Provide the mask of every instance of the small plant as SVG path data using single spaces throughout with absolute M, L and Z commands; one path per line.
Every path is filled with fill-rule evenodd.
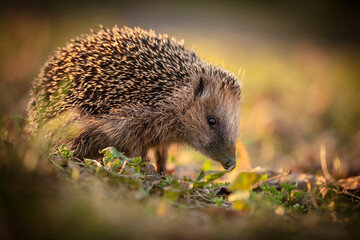
M 265 183 L 261 186 L 260 187 L 261 193 L 259 194 L 263 197 L 262 198 L 267 200 L 271 202 L 271 203 L 275 205 L 284 207 L 296 212 L 303 212 L 306 210 L 304 206 L 300 204 L 303 197 L 304 191 L 293 191 L 296 189 L 297 185 L 292 185 L 291 183 L 287 183 L 283 182 L 281 185 L 281 189 L 280 191 L 275 188 L 275 186 L 270 186 L 266 183 Z
M 68 149 L 64 144 L 57 150 L 59 151 L 55 152 L 55 155 L 58 156 L 65 157 L 63 158 L 69 159 L 73 156 L 74 152 L 69 150 Z

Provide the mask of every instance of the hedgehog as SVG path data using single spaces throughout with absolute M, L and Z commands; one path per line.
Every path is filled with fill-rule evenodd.
M 46 133 L 54 147 L 64 143 L 79 158 L 101 158 L 99 151 L 111 145 L 129 157 L 142 157 L 143 161 L 149 160 L 148 155 L 149 150 L 153 150 L 158 173 L 165 173 L 168 148 L 172 144 L 185 144 L 192 147 L 208 157 L 218 162 L 228 171 L 236 167 L 236 143 L 238 139 L 241 98 L 241 86 L 235 75 L 217 66 L 212 65 L 199 58 L 192 49 L 185 48 L 183 41 L 179 41 L 164 34 L 157 34 L 152 30 L 147 31 L 140 28 L 116 27 L 109 29 L 100 26 L 99 30 L 72 40 L 65 48 L 61 48 L 47 61 L 32 85 L 30 92 L 31 99 L 28 106 L 29 132 L 34 136 L 46 125 Z

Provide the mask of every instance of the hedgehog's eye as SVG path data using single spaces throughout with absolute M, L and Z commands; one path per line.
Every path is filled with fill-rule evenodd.
M 213 117 L 208 117 L 207 121 L 210 126 L 213 127 L 217 124 L 217 120 Z

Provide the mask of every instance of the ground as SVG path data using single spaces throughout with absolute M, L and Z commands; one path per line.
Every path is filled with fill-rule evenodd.
M 275 238 L 290 237 L 311 237 L 331 239 L 342 237 L 350 237 L 359 232 L 358 226 L 360 218 L 360 182 L 358 176 L 341 180 L 327 179 L 323 176 L 257 169 L 240 170 L 235 173 L 224 171 L 205 171 L 199 169 L 197 177 L 192 178 L 188 175 L 181 178 L 174 173 L 166 176 L 146 171 L 148 163 L 141 162 L 141 158 L 129 159 L 111 147 L 103 150 L 104 157 L 100 160 L 88 159 L 82 160 L 72 157 L 72 153 L 64 146 L 49 155 L 41 156 L 29 145 L 15 145 L 4 142 L 1 146 L 3 162 L 0 166 L 0 185 L 1 201 L 0 230 L 2 239 L 23 238 L 109 238 L 120 237 L 143 238 L 144 234 L 150 239 L 161 238 L 231 238 L 256 239 L 271 236 Z M 232 173 L 234 178 L 228 181 Z

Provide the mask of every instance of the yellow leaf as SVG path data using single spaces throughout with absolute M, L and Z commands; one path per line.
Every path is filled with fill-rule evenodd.
M 237 201 L 233 203 L 233 208 L 236 210 L 248 210 L 252 207 L 249 204 L 243 201 Z
M 245 200 L 249 199 L 250 195 L 250 193 L 251 192 L 247 191 L 239 190 L 241 191 L 236 191 L 233 193 L 229 195 L 228 200 L 232 202 Z
M 230 186 L 229 189 L 233 191 L 242 190 L 251 190 L 251 186 L 257 182 L 258 182 L 261 177 L 262 176 L 258 174 L 253 172 L 242 172 L 237 176 Z

